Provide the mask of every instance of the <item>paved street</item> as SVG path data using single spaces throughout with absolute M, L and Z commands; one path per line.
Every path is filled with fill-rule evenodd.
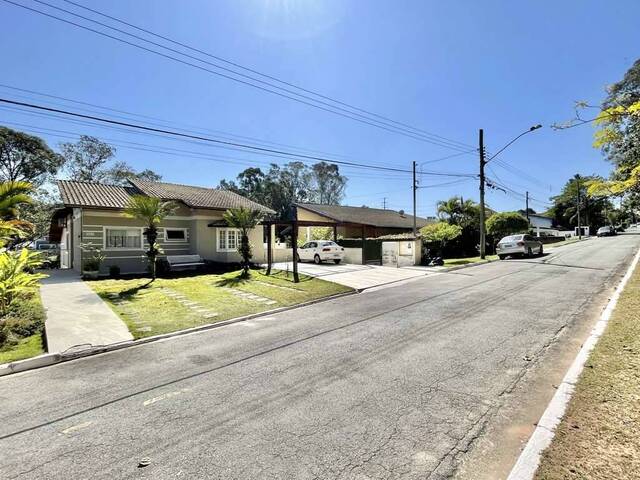
M 447 274 L 433 275 L 406 283 L 184 337 L 128 349 L 0 379 L 0 479 L 116 478 L 327 479 L 448 478 L 474 449 L 477 438 L 500 417 L 507 394 L 513 393 L 534 366 L 544 366 L 550 344 L 569 342 L 570 325 L 590 322 L 640 246 L 640 235 L 623 235 L 564 246 L 543 258 L 496 262 Z M 142 459 L 148 459 L 149 466 L 138 468 Z

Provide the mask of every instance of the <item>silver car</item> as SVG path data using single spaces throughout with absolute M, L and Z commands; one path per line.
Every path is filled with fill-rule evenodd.
M 496 248 L 498 256 L 502 260 L 508 256 L 519 255 L 532 257 L 534 254 L 543 255 L 543 244 L 531 236 L 526 234 L 519 234 L 517 235 L 512 235 L 502 238 Z

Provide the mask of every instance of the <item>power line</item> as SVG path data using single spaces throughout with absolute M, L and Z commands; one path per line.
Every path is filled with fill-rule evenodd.
M 147 34 L 209 57 L 241 69 L 261 76 L 277 82 L 330 101 L 350 108 L 414 130 L 453 143 L 466 147 L 471 147 L 470 145 L 459 142 L 395 120 L 355 106 L 297 85 L 247 67 L 186 44 L 135 25 L 118 18 L 69 0 L 62 0 L 67 3 L 120 23 Z
M 239 83 L 286 98 L 300 103 L 388 131 L 399 134 L 435 145 L 456 150 L 463 148 L 449 141 L 430 138 L 424 134 L 415 133 L 404 128 L 391 125 L 382 121 L 369 118 L 357 113 L 338 107 L 329 104 L 329 109 L 316 103 L 327 104 L 316 99 L 311 98 L 245 75 L 171 48 L 83 16 L 49 4 L 40 0 L 34 0 L 39 3 L 100 25 L 178 54 L 232 73 L 242 77 L 247 77 L 254 81 L 291 93 L 301 98 L 294 97 L 229 75 L 206 68 L 200 65 L 195 64 L 121 38 L 51 14 L 8 0 L 2 1 L 24 9 L 94 33 L 148 52 Z M 343 113 L 335 110 L 341 110 L 348 113 Z M 305 98 L 312 102 L 300 99 Z
M 21 92 L 25 92 L 31 94 L 60 100 L 72 103 L 123 114 L 130 117 L 153 120 L 160 123 L 145 121 L 146 124 L 157 126 L 170 126 L 175 129 L 190 133 L 211 133 L 220 138 L 227 139 L 231 138 L 249 140 L 257 144 L 263 145 L 280 146 L 300 151 L 338 157 L 349 158 L 349 156 L 318 150 L 304 148 L 297 146 L 280 143 L 243 135 L 239 135 L 222 131 L 203 128 L 200 131 L 191 129 L 199 127 L 189 124 L 170 121 L 156 117 L 116 109 L 100 105 L 35 91 L 4 84 L 0 84 L 0 87 Z M 89 109 L 76 107 L 80 110 L 88 112 L 101 114 L 104 113 Z M 14 94 L 16 97 L 34 100 L 33 96 Z M 48 104 L 67 107 L 68 105 L 48 101 Z M 116 118 L 128 118 L 123 116 L 111 115 Z M 41 99 L 34 98 L 39 102 Z
M 330 163 L 380 170 L 407 173 L 412 173 L 412 171 L 393 167 L 387 167 L 375 165 L 369 165 L 326 158 L 317 156 L 297 154 L 280 150 L 267 148 L 246 144 L 215 139 L 207 137 L 151 127 L 89 115 L 23 102 L 2 98 L 0 98 L 0 102 L 7 104 L 25 107 L 42 111 L 56 113 L 74 117 L 97 121 L 109 124 L 117 125 L 144 131 L 153 132 L 178 137 L 186 138 L 223 145 L 236 147 L 253 151 L 278 154 L 292 156 L 305 159 Z M 475 177 L 474 174 L 436 172 L 422 172 L 429 175 L 457 177 Z

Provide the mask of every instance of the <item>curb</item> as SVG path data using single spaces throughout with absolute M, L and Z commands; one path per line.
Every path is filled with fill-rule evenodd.
M 267 316 L 332 300 L 361 293 L 364 289 L 353 290 L 317 299 L 294 305 L 287 306 L 217 322 L 149 337 L 106 345 L 91 346 L 86 349 L 69 353 L 64 352 L 44 354 L 36 357 L 12 362 L 0 365 L 0 377 L 12 374 L 65 362 L 81 358 L 164 340 L 222 327 L 260 317 Z
M 572 396 L 576 384 L 591 352 L 604 332 L 620 295 L 640 260 L 640 250 L 638 250 L 625 274 L 616 288 L 600 317 L 570 367 L 546 409 L 509 475 L 506 480 L 531 480 L 537 471 L 542 453 L 550 444 L 555 435 L 555 430 L 563 418 L 567 406 Z

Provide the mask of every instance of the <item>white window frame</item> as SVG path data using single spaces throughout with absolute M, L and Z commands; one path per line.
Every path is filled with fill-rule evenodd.
M 163 232 L 164 234 L 164 241 L 167 243 L 188 243 L 189 239 L 188 238 L 188 228 L 178 227 L 165 227 Z M 181 231 L 185 234 L 183 239 L 169 239 L 167 235 L 167 230 L 177 231 Z
M 237 247 L 240 241 L 241 235 L 239 229 L 231 228 L 218 228 L 216 234 L 216 246 L 218 252 L 237 252 Z M 234 231 L 235 237 L 236 246 L 231 248 L 229 246 L 229 234 Z M 220 236 L 224 234 L 225 244 L 225 248 L 221 247 L 220 242 Z
M 118 226 L 108 225 L 110 226 L 103 226 L 103 249 L 106 251 L 144 251 L 144 227 Z M 107 247 L 107 230 L 138 230 L 140 238 L 140 247 Z

